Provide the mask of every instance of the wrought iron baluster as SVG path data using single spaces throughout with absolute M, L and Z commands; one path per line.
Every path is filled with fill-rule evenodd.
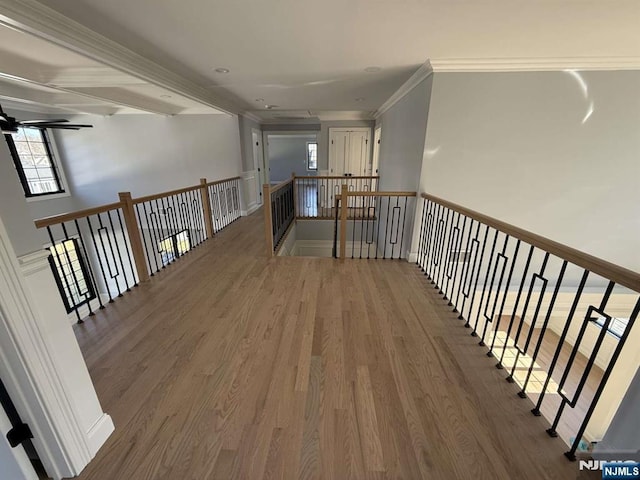
M 96 258 L 102 274 L 105 288 L 106 288 L 109 299 L 109 303 L 113 303 L 113 299 L 107 279 L 105 270 L 99 253 L 94 231 L 90 218 L 90 216 L 87 216 L 86 219 L 91 235 L 92 240 L 96 254 Z M 97 284 L 95 289 L 98 289 Z M 99 291 L 97 293 L 99 296 Z M 106 262 L 106 256 L 105 259 Z
M 104 308 L 104 306 L 101 297 L 98 291 L 97 283 L 96 278 L 92 264 L 90 260 L 82 232 L 79 225 L 78 219 L 74 219 L 74 223 L 76 228 L 84 256 L 90 276 L 90 281 L 92 282 L 98 301 L 100 310 Z M 90 306 L 89 307 L 90 312 L 89 315 L 91 316 L 95 315 Z
M 63 263 L 57 248 L 55 240 L 50 226 L 47 226 L 47 231 L 57 262 L 60 267 L 60 273 L 59 277 L 64 284 L 69 296 L 69 306 L 72 307 L 74 297 L 73 290 L 69 282 L 69 278 L 64 270 Z M 69 239 L 66 233 L 66 230 L 63 230 L 64 240 L 63 238 L 62 247 L 65 253 L 69 268 L 79 295 L 79 284 L 68 252 L 65 243 Z M 77 308 L 73 308 L 77 318 L 77 323 L 83 323 Z

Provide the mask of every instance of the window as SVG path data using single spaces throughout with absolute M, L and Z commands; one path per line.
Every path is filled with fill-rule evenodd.
M 318 144 L 315 142 L 307 142 L 307 170 L 317 171 L 317 150 Z
M 624 333 L 628 323 L 628 319 L 624 318 L 615 318 L 615 317 L 611 319 L 608 328 L 608 332 L 620 339 Z M 605 317 L 600 316 L 598 317 L 593 317 L 591 318 L 595 323 L 601 327 L 604 327 L 605 321 Z
M 174 235 L 170 236 L 159 242 L 159 252 L 162 257 L 162 261 L 163 265 L 167 265 L 176 258 L 186 253 L 191 248 L 189 232 L 186 229 Z
M 77 239 L 70 239 L 59 243 L 49 248 L 51 254 L 49 257 L 50 264 L 64 304 L 68 313 L 72 312 L 82 305 L 87 303 L 91 300 L 96 298 L 96 294 L 95 289 L 92 283 L 84 260 L 79 252 Z
M 45 130 L 19 127 L 17 132 L 5 135 L 11 153 L 26 196 L 31 197 L 55 194 L 64 192 L 64 188 L 52 154 L 50 143 Z

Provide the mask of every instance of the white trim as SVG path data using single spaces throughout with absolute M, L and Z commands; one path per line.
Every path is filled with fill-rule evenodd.
M 264 121 L 259 117 L 250 112 L 246 111 L 242 113 L 241 114 L 241 115 L 248 119 L 249 119 L 256 123 L 260 125 Z
M 431 59 L 430 63 L 434 72 L 500 72 L 523 71 L 560 71 L 569 69 L 584 70 L 640 70 L 640 57 L 569 57 L 547 58 L 523 58 L 451 59 Z
M 48 260 L 50 254 L 47 250 L 43 250 L 24 255 L 19 257 L 18 260 L 20 267 L 24 275 L 27 276 L 45 269 L 49 269 L 50 267 Z
M 262 205 L 258 203 L 250 207 L 248 207 L 248 210 L 241 210 L 241 216 L 248 216 L 252 214 L 259 209 Z
M 115 428 L 111 417 L 107 414 L 103 414 L 94 424 L 87 433 L 89 449 L 93 458 L 100 448 L 106 441 L 114 430 Z
M 418 259 L 418 252 L 410 252 L 408 256 L 407 261 L 410 263 L 416 263 Z
M 51 352 L 35 308 L 23 274 L 8 239 L 4 225 L 0 219 L 0 370 L 9 392 L 25 420 L 31 427 L 34 434 L 34 443 L 49 474 L 54 478 L 59 478 L 77 475 L 92 458 L 86 439 L 75 413 L 75 407 L 71 393 L 67 391 L 64 381 L 61 377 L 56 356 Z M 26 256 L 23 263 L 32 275 L 44 269 L 45 256 L 36 254 Z
M 418 69 L 401 87 L 374 112 L 373 118 L 377 119 L 392 107 L 409 93 L 424 80 L 434 73 L 434 71 L 429 60 L 422 65 Z
M 72 20 L 35 0 L 22 0 L 18 2 L 11 0 L 0 0 L 0 24 L 22 32 L 28 33 L 75 52 L 125 73 L 200 103 L 230 114 L 236 114 L 239 110 L 232 102 L 217 96 L 205 88 L 140 55 Z

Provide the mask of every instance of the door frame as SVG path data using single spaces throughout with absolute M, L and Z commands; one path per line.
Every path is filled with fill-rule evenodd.
M 377 125 L 374 129 L 373 143 L 372 148 L 372 158 L 370 168 L 370 176 L 379 176 L 380 150 L 382 129 L 382 125 Z

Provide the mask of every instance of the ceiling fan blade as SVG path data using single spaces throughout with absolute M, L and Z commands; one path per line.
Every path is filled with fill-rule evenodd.
M 25 128 L 38 129 L 73 129 L 88 128 L 92 128 L 92 125 L 84 124 L 66 124 L 50 123 L 44 124 L 21 125 Z
M 67 123 L 70 121 L 66 119 L 57 119 L 47 120 L 43 119 L 41 120 L 26 120 L 18 122 L 22 125 L 34 125 L 44 123 L 54 124 L 55 123 Z

